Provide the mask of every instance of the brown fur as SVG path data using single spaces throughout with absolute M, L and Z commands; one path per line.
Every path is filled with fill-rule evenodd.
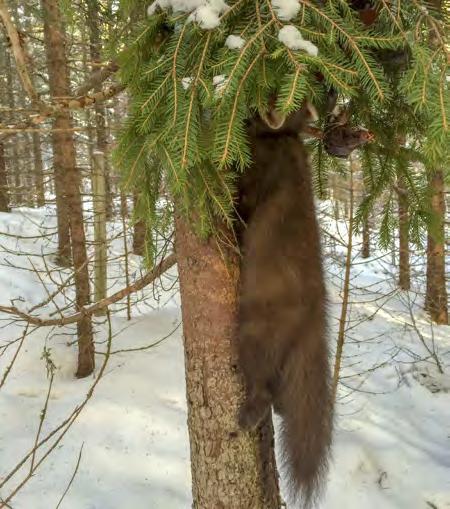
M 241 179 L 239 212 L 247 227 L 243 230 L 241 239 L 242 251 L 240 310 L 238 339 L 241 366 L 247 387 L 247 398 L 241 409 L 240 423 L 243 428 L 253 428 L 267 415 L 271 407 L 282 417 L 281 439 L 286 469 L 294 496 L 300 495 L 304 507 L 311 504 L 320 490 L 327 468 L 332 429 L 332 410 L 326 332 L 326 300 L 322 269 L 319 233 L 315 214 L 309 165 L 303 144 L 298 134 L 305 122 L 306 112 L 305 107 L 287 118 L 279 129 L 271 128 L 257 116 L 248 126 L 253 162 Z

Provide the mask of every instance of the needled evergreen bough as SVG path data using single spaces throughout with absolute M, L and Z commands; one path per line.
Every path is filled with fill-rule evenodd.
M 328 118 L 327 103 L 331 91 L 338 94 L 338 103 L 348 110 L 349 122 L 368 128 L 375 138 L 363 150 L 366 197 L 356 216 L 355 227 L 367 216 L 376 198 L 385 197 L 382 239 L 387 243 L 393 215 L 392 189 L 398 174 L 402 174 L 410 195 L 411 228 L 414 240 L 420 240 L 420 229 L 429 219 L 424 175 L 428 168 L 447 167 L 449 132 L 448 54 L 441 16 L 424 1 L 390 2 L 384 0 L 371 2 L 373 14 L 363 18 L 355 2 L 299 0 L 297 4 L 279 0 L 221 2 L 217 0 L 163 0 L 146 6 L 150 15 L 142 12 L 142 21 L 134 24 L 132 33 L 119 57 L 121 77 L 128 90 L 130 101 L 129 114 L 115 155 L 126 189 L 136 188 L 144 195 L 142 215 L 154 225 L 160 215 L 155 212 L 162 182 L 185 214 L 194 214 L 198 232 L 203 235 L 214 233 L 218 219 L 231 226 L 236 219 L 234 208 L 236 181 L 251 162 L 244 121 L 257 112 L 266 112 L 271 94 L 276 93 L 278 109 L 285 113 L 293 112 L 308 98 L 322 115 L 317 127 L 324 127 Z M 329 170 L 343 170 L 344 164 L 325 153 L 321 140 L 315 140 L 311 145 L 317 191 L 323 192 Z M 128 2 L 124 9 L 142 9 L 142 2 Z

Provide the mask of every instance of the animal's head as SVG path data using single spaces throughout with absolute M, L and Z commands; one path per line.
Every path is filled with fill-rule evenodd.
M 287 115 L 282 113 L 275 108 L 275 96 L 270 101 L 268 111 L 261 115 L 257 115 L 249 121 L 249 129 L 256 135 L 287 135 L 297 135 L 301 133 L 305 127 L 314 122 L 319 118 L 313 105 L 307 101 L 304 102 L 301 108 Z

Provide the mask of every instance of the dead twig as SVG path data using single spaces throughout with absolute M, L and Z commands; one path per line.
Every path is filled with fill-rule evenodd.
M 84 442 L 83 442 L 80 449 L 77 461 L 75 467 L 74 471 L 68 484 L 56 507 L 55 509 L 59 509 L 60 506 L 63 501 L 73 482 L 75 478 L 79 468 L 81 461 L 82 453 L 84 445 Z

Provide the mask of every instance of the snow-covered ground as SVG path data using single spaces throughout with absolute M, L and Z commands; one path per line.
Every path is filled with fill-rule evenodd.
M 376 250 L 368 261 L 359 258 L 356 247 L 352 270 L 352 292 L 337 413 L 333 464 L 321 509 L 450 509 L 450 326 L 432 327 L 421 309 L 421 299 L 415 292 L 398 292 L 395 287 L 395 268 L 390 255 Z M 59 507 L 73 509 L 188 509 L 190 505 L 190 479 L 179 299 L 171 284 L 175 275 L 172 271 L 159 286 L 140 292 L 131 321 L 127 321 L 123 304 L 112 315 L 112 354 L 103 376 L 88 403 L 58 445 L 10 503 L 14 509 L 55 509 L 68 485 L 68 491 Z M 95 379 L 74 379 L 76 356 L 72 326 L 59 329 L 31 329 L 0 392 L 0 483 L 34 446 L 49 385 L 47 370 L 49 357 L 57 367 L 40 438 L 61 424 L 85 398 Z M 40 255 L 55 250 L 50 238 L 37 239 L 44 226 L 49 235 L 54 224 L 51 208 L 36 210 L 23 209 L 0 215 L 0 305 L 15 305 L 25 310 L 46 300 L 55 288 L 55 281 L 64 280 L 68 273 L 47 274 Z M 335 344 L 345 250 L 337 241 L 333 247 L 324 235 L 330 300 L 330 341 Z M 24 328 L 3 313 L 0 318 L 0 383 L 19 345 Z M 97 373 L 103 363 L 109 327 L 104 317 L 96 317 Z M 30 459 L 0 491 L 4 500 L 28 474 Z M 346 236 L 345 224 L 324 219 L 323 226 L 337 238 Z M 112 292 L 124 284 L 123 267 L 116 262 L 111 273 L 117 280 Z M 34 311 L 41 317 L 55 312 L 55 304 L 47 304 Z M 131 259 L 130 278 L 140 277 L 139 259 Z M 69 291 L 54 298 L 61 309 L 72 296 Z M 157 346 L 131 352 L 113 352 L 147 346 L 165 337 Z M 111 254 L 122 251 L 122 239 L 112 242 Z M 38 272 L 30 272 L 12 266 L 30 267 L 31 261 Z M 445 374 L 439 374 L 434 357 L 441 363 Z M 43 456 L 46 446 L 37 451 L 36 462 Z M 19 240 L 2 232 L 27 237 Z M 13 339 L 19 340 L 6 349 L 2 348 Z M 117 225 L 110 228 L 111 236 L 115 233 Z M 46 258 L 51 269 L 51 255 Z

